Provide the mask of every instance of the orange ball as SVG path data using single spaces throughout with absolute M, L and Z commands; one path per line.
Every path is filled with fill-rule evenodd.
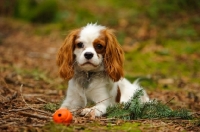
M 71 113 L 68 109 L 64 108 L 59 108 L 61 109 L 56 110 L 54 114 L 53 115 L 53 119 L 55 123 L 58 123 L 67 125 L 71 123 L 72 119 L 72 117 L 73 117 Z

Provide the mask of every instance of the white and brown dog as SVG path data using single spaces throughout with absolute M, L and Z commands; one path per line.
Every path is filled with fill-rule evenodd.
M 62 78 L 69 80 L 66 99 L 64 101 L 61 106 L 61 108 L 67 108 L 72 111 L 82 108 L 84 108 L 81 114 L 88 114 L 91 110 L 95 111 L 95 116 L 100 116 L 106 113 L 107 107 L 116 103 L 126 102 L 133 96 L 137 89 L 141 88 L 137 82 L 131 83 L 123 77 L 123 67 L 124 55 L 123 51 L 114 34 L 112 30 L 100 25 L 94 24 L 89 24 L 84 27 L 71 31 L 64 41 L 64 43 L 59 50 L 57 58 L 57 63 L 59 67 L 59 73 Z M 149 97 L 147 95 L 145 91 L 144 94 L 141 98 L 141 102 L 145 102 L 149 101 Z M 85 108 L 88 101 L 93 101 L 96 105 L 90 108 Z

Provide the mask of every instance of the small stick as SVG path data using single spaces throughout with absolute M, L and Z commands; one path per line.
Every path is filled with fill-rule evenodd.
M 14 84 L 19 85 L 22 83 L 20 82 L 16 82 L 10 78 L 6 77 L 4 78 L 5 80 L 5 82 Z M 33 88 L 33 86 L 26 84 L 23 85 L 27 87 Z
M 52 119 L 50 117 L 41 115 L 39 114 L 32 114 L 25 112 L 19 112 L 20 115 L 23 115 L 32 117 L 42 119 Z
M 14 125 L 15 124 L 17 123 L 15 122 L 11 122 L 6 124 L 0 125 L 0 128 L 6 128 Z
M 105 99 L 96 103 L 97 104 L 109 99 L 113 97 L 112 96 L 110 97 Z
M 52 115 L 48 112 L 40 110 L 30 107 L 23 97 L 22 92 L 23 83 L 20 87 L 20 93 L 23 101 L 26 105 L 26 106 L 32 110 L 36 111 L 50 115 Z
M 111 98 L 113 97 L 111 96 L 112 97 L 107 98 L 96 103 L 97 104 L 101 103 L 102 102 Z M 80 108 L 71 112 L 77 112 L 82 110 L 83 109 L 85 108 Z M 101 111 L 100 110 L 100 112 L 101 112 Z
M 34 124 L 29 127 L 43 127 L 45 125 L 41 124 Z
M 31 109 L 32 109 L 27 103 L 24 98 L 22 94 L 22 92 L 23 84 L 21 84 L 20 88 L 20 92 L 22 99 L 26 106 L 30 108 Z
M 172 101 L 175 97 L 172 98 L 163 105 L 165 105 Z
M 38 112 L 47 114 L 48 115 L 53 115 L 51 113 L 41 110 L 33 108 L 30 108 L 33 110 Z
M 5 78 L 4 80 L 1 76 L 0 80 L 6 85 L 6 88 L 8 88 L 8 86 L 5 80 Z
M 29 110 L 31 108 L 20 108 L 22 109 L 17 109 L 7 110 L 10 112 L 16 112 L 25 110 Z
M 100 110 L 96 108 L 92 108 L 85 116 L 89 116 L 87 115 L 92 112 L 94 110 L 98 110 L 99 112 L 103 112 L 101 111 Z M 112 96 L 108 98 L 107 98 L 96 103 L 97 104 L 101 103 L 102 102 L 111 98 L 112 98 Z M 76 110 L 73 112 L 76 112 L 80 110 L 80 109 Z
M 40 98 L 38 98 L 36 99 L 44 103 L 48 103 L 46 101 Z

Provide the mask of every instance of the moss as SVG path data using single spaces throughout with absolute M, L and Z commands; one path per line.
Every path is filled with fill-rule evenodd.
M 194 77 L 199 75 L 199 67 L 200 63 L 195 56 L 198 56 L 200 53 L 198 49 L 200 49 L 200 43 L 198 42 L 190 43 L 192 42 L 169 40 L 167 40 L 162 43 L 162 49 L 158 50 L 154 50 L 147 52 L 143 50 L 148 49 L 149 49 L 153 48 L 151 44 L 149 42 L 143 43 L 145 44 L 140 44 L 140 50 L 135 50 L 131 52 L 126 53 L 125 56 L 126 60 L 125 63 L 126 75 L 128 78 L 145 77 L 159 75 L 160 77 L 177 78 L 184 77 L 196 80 L 196 77 Z M 165 53 L 159 53 L 165 51 L 164 49 L 167 49 Z M 161 46 L 161 45 L 153 45 L 156 46 Z
M 59 108 L 60 104 L 50 103 L 48 103 L 43 106 L 44 110 L 52 112 L 54 112 Z
M 133 132 L 131 131 L 137 132 L 141 132 L 141 131 L 139 127 L 141 124 L 136 122 L 135 123 L 133 122 L 134 123 L 127 122 L 121 125 L 114 126 L 110 127 L 111 128 L 107 130 L 119 131 L 122 130 L 122 131 L 125 130 L 127 132 Z
M 44 132 L 45 130 L 48 131 L 53 131 L 51 132 L 58 131 L 68 132 L 71 131 L 82 131 L 86 132 L 95 131 L 120 131 L 133 132 L 131 131 L 137 132 L 141 132 L 140 128 L 139 128 L 141 124 L 136 122 L 130 123 L 132 122 L 121 123 L 123 124 L 117 125 L 108 124 L 106 125 L 100 125 L 99 123 L 95 122 L 88 124 L 72 124 L 68 126 L 65 126 L 60 124 L 56 124 L 52 122 L 50 122 L 43 127 Z

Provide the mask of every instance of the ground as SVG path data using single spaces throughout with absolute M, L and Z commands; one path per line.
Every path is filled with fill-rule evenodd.
M 125 72 L 128 73 L 127 78 L 133 78 L 130 76 L 139 76 L 137 69 L 135 70 L 130 68 L 130 60 L 135 59 L 139 66 L 138 67 L 143 67 L 142 63 L 143 59 L 136 57 L 137 58 L 132 57 L 133 52 L 137 50 L 141 54 L 145 55 L 152 51 L 161 56 L 155 56 L 156 62 L 163 63 L 173 58 L 172 65 L 176 65 L 187 64 L 182 68 L 188 71 L 187 67 L 192 67 L 194 71 L 191 76 L 189 73 L 181 74 L 182 70 L 176 69 L 172 70 L 173 73 L 157 72 L 163 68 L 152 65 L 147 67 L 154 67 L 158 68 L 150 75 L 146 75 L 147 80 L 144 84 L 147 88 L 147 92 L 151 98 L 156 98 L 169 105 L 172 109 L 185 108 L 189 109 L 194 116 L 194 120 L 170 119 L 153 119 L 126 121 L 115 119 L 108 119 L 104 117 L 95 119 L 91 117 L 78 117 L 74 118 L 73 123 L 68 126 L 57 125 L 52 122 L 52 114 L 65 96 L 65 87 L 67 87 L 67 82 L 60 79 L 57 73 L 56 58 L 56 54 L 59 47 L 62 43 L 66 34 L 60 34 L 60 32 L 55 30 L 47 34 L 39 28 L 35 29 L 35 25 L 17 21 L 12 19 L 0 18 L 0 100 L 0 131 L 62 131 L 95 131 L 99 130 L 106 131 L 174 131 L 191 131 L 195 132 L 200 131 L 200 92 L 199 94 L 200 85 L 196 78 L 200 77 L 198 66 L 193 65 L 200 58 L 200 53 L 182 54 L 178 55 L 174 53 L 171 53 L 175 56 L 165 56 L 166 53 L 163 47 L 155 46 L 151 41 L 149 45 L 141 44 L 142 46 L 138 48 L 138 45 L 131 47 L 123 46 L 126 53 Z M 178 78 L 169 75 L 173 75 L 180 74 Z M 143 75 L 145 75 L 147 71 L 143 71 Z M 134 50 L 129 51 L 132 47 Z

